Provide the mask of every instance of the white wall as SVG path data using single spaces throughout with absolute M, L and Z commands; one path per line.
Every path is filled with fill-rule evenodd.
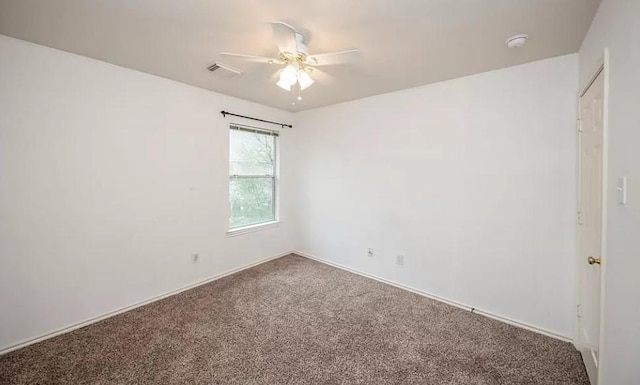
M 296 148 L 299 230 L 296 248 L 303 252 L 567 337 L 573 336 L 575 224 L 575 130 L 578 55 L 570 55 L 300 113 L 292 135 Z M 405 266 L 394 265 L 396 253 L 405 255 Z M 367 248 L 374 248 L 375 258 L 367 258 Z
M 293 249 L 289 212 L 284 208 L 281 227 L 231 238 L 226 237 L 228 217 L 228 121 L 218 113 L 223 109 L 275 120 L 292 121 L 291 114 L 90 59 L 0 36 L 0 350 L 12 345 L 250 263 Z M 282 203 L 291 200 L 290 138 L 286 130 L 281 137 L 281 191 Z M 200 263 L 191 264 L 191 253 L 200 253 Z
M 603 0 L 580 50 L 580 78 L 583 85 L 595 67 L 605 48 L 609 48 L 610 55 L 609 80 L 609 120 L 608 195 L 607 248 L 603 262 L 605 266 L 604 319 L 603 327 L 604 343 L 601 347 L 601 372 L 600 384 L 609 385 L 640 384 L 640 308 L 637 304 L 640 293 L 640 245 L 637 240 L 640 230 L 640 131 L 640 0 Z M 615 187 L 617 176 L 628 176 L 628 205 L 618 205 Z

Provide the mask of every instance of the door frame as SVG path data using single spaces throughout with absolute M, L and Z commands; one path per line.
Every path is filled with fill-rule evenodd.
M 577 130 L 581 122 L 581 99 L 601 73 L 604 77 L 603 124 L 602 189 L 602 236 L 600 291 L 600 307 L 598 361 L 598 384 L 601 384 L 603 357 L 607 354 L 604 343 L 605 335 L 603 326 L 605 322 L 604 312 L 606 297 L 605 298 L 607 254 L 607 223 L 608 187 L 609 111 L 609 49 L 605 48 L 603 53 L 595 63 L 592 70 L 587 78 L 581 81 L 577 96 Z M 584 258 L 581 254 L 580 226 L 576 220 L 576 298 L 576 307 L 574 331 L 574 346 L 581 351 L 580 321 L 581 289 L 581 282 L 582 278 L 581 271 L 585 262 Z M 580 158 L 581 144 L 579 135 L 576 135 L 576 163 L 577 169 L 576 192 L 576 216 L 581 209 L 580 194 L 580 187 L 581 169 Z

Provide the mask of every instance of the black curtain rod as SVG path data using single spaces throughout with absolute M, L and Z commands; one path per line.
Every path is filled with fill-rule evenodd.
M 271 124 L 278 125 L 282 127 L 287 127 L 292 128 L 292 125 L 271 121 L 260 119 L 242 115 L 231 113 L 223 110 L 221 113 L 225 118 L 227 114 L 228 115 L 248 119 L 263 122 Z

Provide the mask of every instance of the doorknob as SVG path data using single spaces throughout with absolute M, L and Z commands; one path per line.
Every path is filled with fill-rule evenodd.
M 598 256 L 598 258 L 592 257 L 594 256 L 589 256 L 588 258 L 588 262 L 590 265 L 597 264 L 601 264 L 601 260 Z

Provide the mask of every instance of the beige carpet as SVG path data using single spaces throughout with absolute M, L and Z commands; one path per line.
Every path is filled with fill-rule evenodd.
M 532 384 L 588 384 L 581 358 L 571 345 L 465 311 L 371 280 L 297 256 L 290 255 L 55 338 L 0 356 L 0 384 L 383 384 Z

